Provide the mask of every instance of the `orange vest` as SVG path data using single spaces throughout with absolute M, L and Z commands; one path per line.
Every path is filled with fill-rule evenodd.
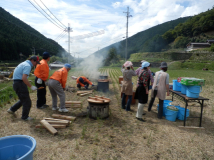
M 64 87 L 65 89 L 65 86 L 67 79 L 68 72 L 66 68 L 64 67 L 54 72 L 53 75 L 48 79 L 53 79 L 59 81 L 61 84 L 63 89 Z
M 39 78 L 43 80 L 44 81 L 46 81 L 48 79 L 49 73 L 49 67 L 47 63 L 43 58 L 40 62 L 40 64 L 37 64 L 36 68 L 34 72 L 34 75 Z
M 84 81 L 85 82 L 90 83 L 88 84 L 92 85 L 92 81 L 91 83 L 86 77 L 82 76 L 81 77 Z M 83 88 L 85 85 L 79 81 L 79 77 L 80 78 L 79 76 L 76 81 L 78 83 L 76 84 L 80 84 Z

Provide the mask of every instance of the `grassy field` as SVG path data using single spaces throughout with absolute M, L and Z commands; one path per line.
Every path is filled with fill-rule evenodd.
M 110 92 L 105 94 L 101 92 L 94 91 L 93 95 L 104 95 L 111 99 L 110 108 L 110 117 L 104 120 L 99 119 L 95 120 L 85 117 L 78 117 L 70 126 L 65 129 L 58 129 L 58 135 L 54 136 L 44 129 L 36 129 L 35 125 L 39 124 L 43 117 L 50 117 L 54 113 L 59 113 L 56 111 L 52 111 L 51 106 L 52 102 L 49 90 L 47 89 L 47 103 L 50 107 L 40 111 L 36 107 L 36 92 L 31 92 L 32 107 L 29 115 L 35 119 L 31 122 L 27 122 L 20 119 L 22 110 L 18 110 L 15 116 L 9 114 L 5 111 L 18 100 L 12 98 L 9 103 L 0 108 L 0 137 L 12 135 L 28 135 L 34 137 L 38 143 L 34 155 L 34 160 L 68 160 L 72 159 L 81 160 L 98 160 L 102 159 L 109 160 L 128 160 L 132 159 L 136 160 L 141 159 L 149 160 L 168 159 L 188 159 L 192 160 L 199 159 L 214 159 L 214 148 L 213 144 L 214 140 L 214 103 L 213 96 L 214 90 L 213 81 L 214 77 L 213 72 L 209 71 L 183 70 L 169 70 L 170 82 L 178 77 L 183 76 L 202 78 L 206 80 L 206 84 L 203 89 L 200 95 L 210 99 L 204 105 L 202 126 L 206 129 L 185 129 L 177 127 L 183 125 L 183 121 L 177 120 L 174 122 L 168 121 L 164 118 L 159 120 L 157 117 L 157 109 L 158 98 L 155 102 L 151 112 L 147 112 L 147 104 L 144 109 L 146 122 L 137 121 L 135 117 L 137 109 L 137 103 L 131 106 L 132 112 L 127 112 L 121 108 L 120 86 L 118 83 L 118 77 L 122 75 L 120 68 L 109 68 L 105 67 L 98 70 L 102 73 L 108 73 L 110 81 L 109 86 Z M 96 84 L 95 76 L 98 75 L 89 71 L 83 73 L 83 69 L 72 69 L 69 73 L 67 85 L 71 87 L 76 87 L 75 81 L 71 79 L 71 76 L 79 76 L 83 75 L 87 76 Z M 71 93 L 66 91 L 66 100 L 71 100 L 82 101 L 83 107 L 82 111 L 85 111 L 88 105 L 87 100 L 87 96 L 83 97 L 77 96 L 75 92 Z M 190 103 L 188 109 L 190 109 L 190 116 L 198 116 L 200 112 L 199 104 L 195 103 Z M 187 125 L 192 126 L 199 126 L 199 119 L 187 119 Z M 76 109 L 70 109 L 70 112 L 65 114 L 75 116 L 79 114 L 82 110 Z M 175 99 L 175 103 L 184 107 L 184 102 Z M 136 86 L 137 77 L 133 77 L 134 86 Z M 155 72 L 159 69 L 154 68 L 150 69 Z M 171 99 L 170 95 L 167 99 Z

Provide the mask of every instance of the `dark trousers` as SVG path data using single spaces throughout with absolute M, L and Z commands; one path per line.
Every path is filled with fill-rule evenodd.
M 42 89 L 38 89 L 37 92 L 37 105 L 36 103 L 37 108 L 39 108 L 43 106 L 45 103 L 46 105 L 46 86 L 44 81 L 42 79 L 42 84 L 38 84 L 37 82 L 38 78 L 36 76 L 35 80 L 35 84 L 37 88 L 41 87 L 45 87 Z
M 87 86 L 88 89 L 89 83 L 85 82 L 83 83 L 86 87 Z M 80 90 L 81 86 L 78 82 L 77 86 Z
M 31 106 L 31 100 L 29 94 L 29 92 L 27 86 L 24 82 L 20 80 L 21 81 L 14 81 L 13 86 L 13 88 L 17 95 L 18 95 L 19 101 L 13 105 L 10 109 L 11 111 L 15 112 L 22 106 L 23 106 L 22 111 L 22 117 L 20 118 L 25 119 L 27 119 L 29 116 L 29 114 Z
M 122 95 L 122 108 L 125 109 L 127 110 L 125 111 L 130 111 L 130 107 L 132 99 L 132 95 L 128 95 L 128 99 L 126 109 L 125 107 L 126 101 L 125 103 L 126 99 L 127 94 L 126 96 L 124 92 Z
M 159 104 L 158 117 L 159 118 L 161 119 L 163 115 L 163 100 L 159 99 Z M 151 109 L 155 100 L 155 98 L 158 92 L 158 90 L 154 90 L 154 97 L 152 98 L 151 99 L 149 104 L 148 111 L 151 111 Z

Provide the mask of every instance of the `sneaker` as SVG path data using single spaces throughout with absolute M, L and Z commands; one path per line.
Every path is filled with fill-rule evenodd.
M 42 107 L 36 107 L 39 109 L 44 109 L 50 106 L 47 105 L 43 105 Z
M 66 108 L 62 109 L 61 108 L 57 111 L 62 112 L 69 112 Z
M 59 107 L 55 107 L 57 108 L 52 108 L 53 111 L 59 110 Z
M 33 118 L 29 117 L 27 119 L 23 119 L 23 120 L 28 121 L 33 120 Z
M 14 112 L 10 109 L 8 109 L 7 112 L 11 114 L 12 114 L 16 113 Z

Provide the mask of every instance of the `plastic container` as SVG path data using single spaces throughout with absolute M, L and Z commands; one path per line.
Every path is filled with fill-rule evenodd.
M 169 106 L 172 101 L 168 100 L 164 100 L 163 109 L 163 116 L 165 116 L 166 110 L 166 106 L 167 108 L 168 104 Z M 157 110 L 159 110 L 159 104 L 157 104 L 158 108 L 157 106 Z
M 192 98 L 198 98 L 201 91 L 202 91 L 202 87 L 200 86 L 186 86 L 186 96 Z
M 203 85 L 204 87 L 205 83 L 205 80 L 204 79 L 192 78 L 182 78 L 181 80 L 181 84 L 195 86 L 202 86 Z
M 177 119 L 182 120 L 184 120 L 185 110 L 185 108 L 179 107 L 178 116 L 177 114 Z M 189 109 L 187 109 L 186 114 L 186 118 L 189 117 Z
M 167 107 L 166 109 L 165 118 L 170 121 L 176 121 L 177 116 L 178 112 L 178 111 L 168 109 Z
M 181 84 L 181 93 L 186 95 L 186 85 Z
M 175 91 L 179 91 L 180 93 L 181 89 L 181 85 L 178 81 L 177 83 L 177 80 L 173 80 L 173 90 Z
M 33 138 L 29 136 L 25 135 L 11 135 L 13 136 L 9 136 L 0 138 L 0 160 L 33 160 L 33 153 L 36 147 L 36 140 Z

